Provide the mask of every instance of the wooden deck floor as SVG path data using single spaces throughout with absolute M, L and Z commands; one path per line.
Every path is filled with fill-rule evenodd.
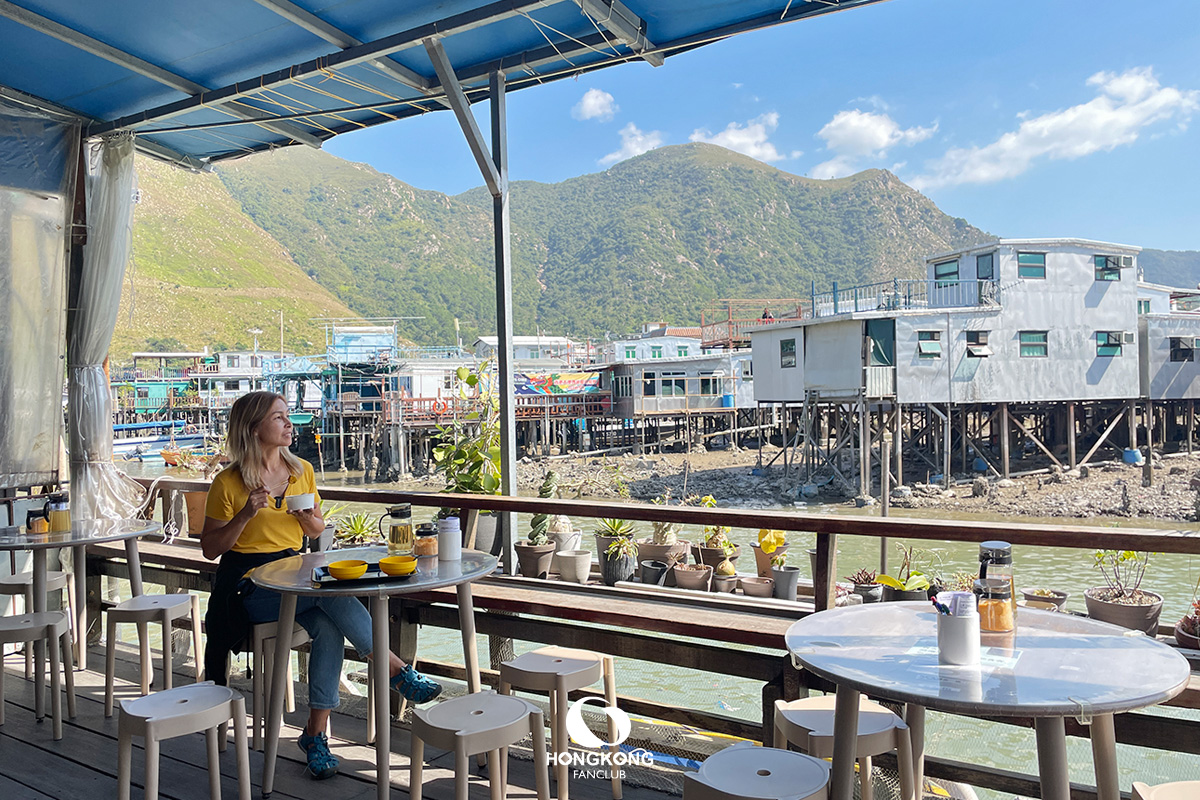
M 7 800 L 62 800 L 66 798 L 102 799 L 116 797 L 117 718 L 103 718 L 104 674 L 91 669 L 76 673 L 78 717 L 64 723 L 64 739 L 55 743 L 49 718 L 41 723 L 35 722 L 33 683 L 24 679 L 24 659 L 18 655 L 5 658 L 5 724 L 0 727 L 0 798 Z M 318 783 L 305 775 L 302 754 L 294 744 L 306 712 L 301 706 L 295 714 L 286 715 L 272 800 L 319 797 L 323 800 L 368 800 L 375 797 L 375 747 L 366 744 L 364 720 L 335 713 L 332 725 L 331 749 L 341 762 L 340 775 Z M 166 800 L 204 800 L 209 797 L 204 738 L 198 734 L 162 743 L 160 767 L 160 796 Z M 433 800 L 454 798 L 452 753 L 426 748 L 425 795 Z M 394 793 L 408 794 L 409 736 L 407 727 L 397 724 L 392 727 L 391 785 Z M 515 757 L 510 760 L 509 798 L 535 798 L 532 762 Z M 571 797 L 587 800 L 612 798 L 608 781 L 579 779 L 571 781 Z M 116 698 L 137 696 L 135 666 L 126 654 L 118 660 Z M 221 755 L 223 797 L 237 797 L 235 756 L 232 746 Z M 133 762 L 133 798 L 140 798 L 144 763 L 140 740 L 135 739 Z M 624 795 L 629 800 L 664 800 L 674 795 L 626 785 Z M 256 798 L 261 796 L 263 753 L 251 751 L 251 777 Z M 487 783 L 476 774 L 471 783 L 471 798 L 488 798 Z M 175 676 L 176 685 L 191 683 L 191 662 Z M 90 651 L 89 665 L 104 664 L 103 650 Z

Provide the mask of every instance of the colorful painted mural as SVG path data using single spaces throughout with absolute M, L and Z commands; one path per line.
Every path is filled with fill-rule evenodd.
M 564 373 L 514 373 L 514 395 L 519 396 L 544 395 L 571 395 L 600 393 L 600 374 L 596 372 L 566 372 Z

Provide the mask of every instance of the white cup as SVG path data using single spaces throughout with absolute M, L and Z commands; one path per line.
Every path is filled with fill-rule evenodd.
M 285 497 L 286 504 L 289 511 L 298 511 L 312 509 L 315 504 L 315 498 L 313 493 L 304 493 Z
M 462 535 L 458 516 L 437 520 L 436 525 L 438 533 L 438 561 L 461 561 Z
M 948 665 L 969 666 L 979 665 L 980 660 L 980 619 L 978 614 L 970 614 L 959 616 L 946 615 L 938 613 L 937 618 L 938 664 Z

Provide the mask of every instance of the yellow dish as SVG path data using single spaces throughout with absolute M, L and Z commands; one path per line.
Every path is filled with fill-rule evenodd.
M 347 580 L 359 578 L 365 574 L 367 567 L 367 562 L 360 560 L 343 560 L 330 563 L 328 566 L 328 571 L 330 575 L 339 580 Z
M 410 556 L 389 556 L 379 560 L 379 568 L 386 574 L 390 576 L 399 576 L 411 574 L 415 571 L 417 564 L 417 558 Z

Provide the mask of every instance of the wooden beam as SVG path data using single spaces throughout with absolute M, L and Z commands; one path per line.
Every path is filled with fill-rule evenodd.
M 1126 414 L 1126 409 L 1122 408 L 1113 417 L 1106 428 L 1097 441 L 1088 451 L 1080 463 L 1081 466 L 1087 464 L 1091 457 L 1102 444 L 1104 444 L 1108 437 Z
M 1062 464 L 1042 442 L 1039 438 L 1034 435 L 1027 429 L 1018 416 L 1010 414 L 1009 418 L 1014 425 L 1047 456 L 1058 466 L 1061 468 Z

